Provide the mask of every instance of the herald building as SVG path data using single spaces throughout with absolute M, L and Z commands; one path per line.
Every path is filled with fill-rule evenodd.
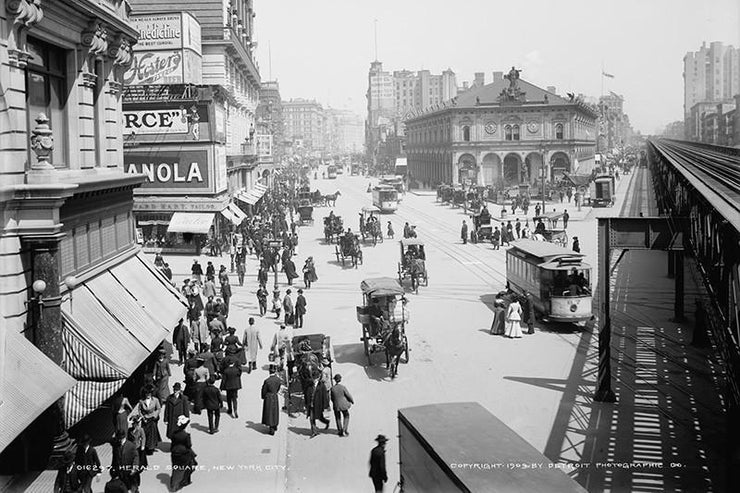
M 415 114 L 406 120 L 408 168 L 413 179 L 430 183 L 478 184 L 500 189 L 526 184 L 533 185 L 559 179 L 564 173 L 579 174 L 590 174 L 595 162 L 596 127 L 597 112 L 593 108 L 574 97 L 563 98 L 554 93 L 554 88 L 545 90 L 519 78 L 519 71 L 513 68 L 506 76 L 501 72 L 494 72 L 494 82 L 475 87 L 447 101 L 437 104 Z

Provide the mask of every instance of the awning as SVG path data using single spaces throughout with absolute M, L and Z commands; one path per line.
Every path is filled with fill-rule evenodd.
M 172 217 L 167 231 L 171 233 L 186 233 L 207 234 L 212 224 L 214 217 L 214 213 L 195 213 L 175 212 Z
M 219 212 L 228 220 L 235 225 L 241 224 L 240 223 L 235 216 L 231 210 L 228 207 L 224 209 Z
M 0 452 L 4 449 L 32 422 L 57 400 L 77 383 L 74 379 L 45 355 L 20 333 L 9 329 L 6 338 L 6 352 L 0 359 L 4 367 L 4 381 L 0 382 L 3 399 L 0 409 Z
M 249 205 L 253 205 L 263 196 L 267 189 L 267 186 L 259 183 L 256 183 L 254 187 L 247 192 L 237 195 L 237 198 L 243 202 Z
M 100 274 L 76 287 L 62 305 L 64 328 L 64 369 L 77 378 L 77 384 L 66 394 L 64 414 L 66 427 L 70 427 L 95 409 L 115 392 L 136 369 L 171 332 L 180 319 L 184 317 L 187 309 L 186 301 L 153 266 L 140 254 Z
M 238 224 L 241 224 L 241 222 L 247 219 L 248 219 L 248 217 L 236 204 L 232 203 L 230 203 L 228 207 L 234 215 L 238 220 Z

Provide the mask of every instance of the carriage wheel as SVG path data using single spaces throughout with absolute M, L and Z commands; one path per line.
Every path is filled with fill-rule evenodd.
M 343 268 L 345 265 L 345 257 L 343 253 L 341 257 L 341 261 Z
M 409 362 L 409 352 L 408 337 L 404 334 L 405 352 L 404 350 L 405 362 L 407 365 Z

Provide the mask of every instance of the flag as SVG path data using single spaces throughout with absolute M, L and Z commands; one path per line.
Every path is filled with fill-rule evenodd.
M 607 73 L 602 71 L 602 75 L 605 77 L 610 78 L 614 78 L 614 75 Z

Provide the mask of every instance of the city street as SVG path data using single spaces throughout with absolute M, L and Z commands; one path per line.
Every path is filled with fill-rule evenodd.
M 505 248 L 495 252 L 489 243 L 463 245 L 458 234 L 464 210 L 437 203 L 432 192 L 407 193 L 396 213 L 381 216 L 383 223 L 392 221 L 397 239 L 363 247 L 364 261 L 357 269 L 337 263 L 333 246 L 324 243 L 322 218 L 331 210 L 343 217 L 345 226 L 357 231 L 359 208 L 371 203 L 367 178 L 343 175 L 336 180 L 317 180 L 312 183 L 325 193 L 342 191 L 335 208 L 315 208 L 313 225 L 299 228 L 300 240 L 296 263 L 299 268 L 309 255 L 315 258 L 319 280 L 306 294 L 308 308 L 303 329 L 296 330 L 296 334 L 323 333 L 331 336 L 336 358 L 332 371 L 340 374 L 356 402 L 351 411 L 351 435 L 338 438 L 332 415 L 332 427 L 311 440 L 308 419 L 297 413 L 291 418 L 283 414 L 277 436 L 269 436 L 259 423 L 261 410 L 260 387 L 267 374 L 265 369 L 242 377 L 239 421 L 223 414 L 220 434 L 208 435 L 206 415 L 193 417 L 193 441 L 201 469 L 195 477 L 196 483 L 217 474 L 219 486 L 250 484 L 266 491 L 278 489 L 284 480 L 289 491 L 340 490 L 358 480 L 358 489 L 372 490 L 367 474 L 369 452 L 378 433 L 393 437 L 397 434 L 396 412 L 398 408 L 440 402 L 478 401 L 540 450 L 544 449 L 560 400 L 560 391 L 536 383 L 541 379 L 565 379 L 569 373 L 581 333 L 566 326 L 555 330 L 538 327 L 535 334 L 516 341 L 489 334 L 494 294 L 505 288 Z M 397 379 L 389 379 L 382 354 L 373 355 L 374 366 L 367 368 L 354 307 L 363 303 L 359 283 L 367 277 L 396 276 L 403 223 L 416 224 L 420 239 L 426 241 L 429 286 L 408 294 L 411 320 L 407 328 L 410 350 L 410 363 L 401 365 Z M 248 276 L 243 288 L 235 280 L 230 321 L 241 333 L 249 316 L 257 315 L 254 256 L 247 263 Z M 279 326 L 272 313 L 257 321 L 266 349 Z M 568 228 L 571 235 L 594 238 L 595 221 L 577 221 L 577 211 Z M 191 256 L 168 256 L 178 285 L 189 272 Z M 387 447 L 389 482 L 398 481 L 398 443 L 392 438 Z M 161 474 L 144 473 L 143 485 L 160 485 Z M 164 468 L 169 464 L 169 455 L 157 453 L 150 462 Z M 583 251 L 593 257 L 596 244 L 582 242 Z M 259 354 L 259 367 L 266 368 L 267 350 Z M 277 276 L 282 295 L 286 287 L 284 273 Z M 292 295 L 302 285 L 297 279 Z M 228 258 L 213 262 L 228 264 Z M 180 370 L 173 364 L 173 376 Z

